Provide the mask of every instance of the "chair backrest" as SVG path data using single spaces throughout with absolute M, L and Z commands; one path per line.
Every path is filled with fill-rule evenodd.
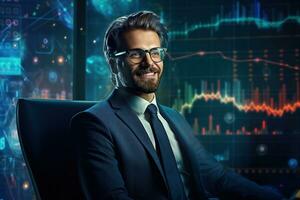
M 17 106 L 17 129 L 23 155 L 38 199 L 83 199 L 82 193 L 79 186 L 78 176 L 76 172 L 75 147 L 76 137 L 69 131 L 70 121 L 75 114 L 88 108 L 94 105 L 96 102 L 73 101 L 63 100 L 45 100 L 23 99 L 19 99 Z

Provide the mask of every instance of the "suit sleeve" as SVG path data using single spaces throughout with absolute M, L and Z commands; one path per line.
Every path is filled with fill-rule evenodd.
M 201 179 L 202 185 L 207 194 L 212 194 L 212 196 L 216 195 L 225 199 L 264 200 L 280 200 L 284 197 L 278 192 L 274 190 L 267 187 L 261 186 L 252 181 L 249 180 L 236 173 L 232 169 L 226 168 L 214 159 L 214 158 L 211 154 L 207 152 L 200 142 L 194 135 L 192 129 L 185 119 L 177 112 L 178 116 L 182 122 L 185 130 L 188 130 L 187 136 L 191 147 L 195 156 L 194 157 L 195 159 L 193 163 L 195 163 L 196 167 L 197 174 L 199 175 L 198 179 Z
M 126 200 L 132 200 L 129 196 L 119 169 L 115 146 L 114 145 L 113 139 L 109 131 L 101 121 L 90 113 L 82 112 L 73 117 L 71 124 L 71 130 L 76 134 L 77 140 L 77 156 L 78 160 L 77 164 L 81 187 L 86 198 L 90 200 L 103 199 Z

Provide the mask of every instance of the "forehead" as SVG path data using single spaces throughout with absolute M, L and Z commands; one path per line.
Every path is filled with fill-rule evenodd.
M 137 29 L 133 29 L 135 30 L 130 30 L 124 33 L 123 32 L 124 46 L 127 49 L 139 48 L 144 49 L 149 49 L 155 47 L 160 47 L 161 45 L 160 39 L 158 35 L 155 31 L 149 30 Z

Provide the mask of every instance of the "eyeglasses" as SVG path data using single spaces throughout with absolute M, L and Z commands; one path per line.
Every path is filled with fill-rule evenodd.
M 165 48 L 157 47 L 149 50 L 139 49 L 140 48 L 134 49 L 130 49 L 125 51 L 114 53 L 113 54 L 114 57 L 125 56 L 128 61 L 134 64 L 138 64 L 142 62 L 144 59 L 146 55 L 148 52 L 151 58 L 154 63 L 158 63 L 164 60 L 166 53 L 167 49 Z

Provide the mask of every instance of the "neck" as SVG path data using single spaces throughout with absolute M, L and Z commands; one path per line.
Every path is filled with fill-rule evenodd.
M 134 95 L 138 96 L 148 101 L 149 102 L 151 102 L 154 98 L 155 94 L 154 92 L 152 93 L 144 93 L 132 90 L 128 89 L 130 88 L 119 87 L 118 89 L 122 89 L 133 95 Z
M 148 101 L 149 102 L 151 102 L 154 98 L 154 93 L 150 93 L 144 94 L 146 93 L 142 93 L 140 94 L 135 94 L 138 96 Z

